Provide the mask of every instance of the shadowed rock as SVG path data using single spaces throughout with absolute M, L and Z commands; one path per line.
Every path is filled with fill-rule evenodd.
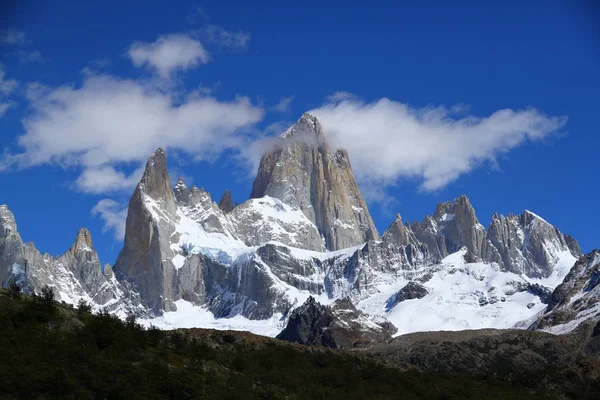
M 232 211 L 234 209 L 235 205 L 231 196 L 231 192 L 227 189 L 219 202 L 219 207 L 223 212 L 228 213 Z
M 311 296 L 304 304 L 292 312 L 286 327 L 276 338 L 301 344 L 318 345 L 334 348 L 347 348 L 364 347 L 376 342 L 387 342 L 397 330 L 390 322 L 380 317 L 371 317 L 357 310 L 348 298 L 340 299 L 331 307 L 321 305 Z

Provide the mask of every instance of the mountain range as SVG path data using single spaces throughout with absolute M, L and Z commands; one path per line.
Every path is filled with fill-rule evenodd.
M 31 243 L 23 243 L 14 217 L 7 205 L 0 206 L 0 281 L 4 287 L 16 281 L 26 293 L 39 293 L 44 286 L 54 287 L 56 299 L 73 305 L 84 299 L 97 310 L 106 310 L 121 317 L 134 314 L 145 324 L 165 328 L 198 327 L 243 330 L 303 343 L 317 343 L 332 347 L 355 347 L 412 332 L 490 328 L 517 328 L 562 333 L 574 332 L 581 324 L 595 324 L 600 318 L 600 252 L 583 255 L 576 240 L 531 211 L 506 216 L 494 214 L 487 228 L 481 224 L 467 195 L 439 205 L 421 221 L 404 222 L 399 213 L 382 235 L 377 230 L 355 178 L 347 151 L 330 147 L 325 130 L 315 117 L 305 113 L 294 126 L 284 132 L 262 157 L 249 199 L 236 206 L 228 190 L 217 203 L 204 188 L 188 187 L 181 177 L 172 185 L 165 151 L 161 148 L 149 156 L 143 175 L 129 202 L 123 248 L 114 264 L 102 266 L 87 228 L 80 229 L 71 248 L 57 257 L 42 253 Z

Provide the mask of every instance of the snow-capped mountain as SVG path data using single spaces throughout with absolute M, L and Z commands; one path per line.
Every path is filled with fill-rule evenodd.
M 109 264 L 102 268 L 97 254 L 93 246 L 90 232 L 84 228 L 80 229 L 71 248 L 61 255 L 54 257 L 39 252 L 33 243 L 23 243 L 13 215 L 6 205 L 0 205 L 0 278 L 4 287 L 11 282 L 17 282 L 25 293 L 40 292 L 45 285 L 54 286 L 56 299 L 75 305 L 82 299 L 99 309 L 104 308 L 123 316 L 133 313 L 144 315 L 144 307 L 140 307 L 141 300 L 126 277 L 117 278 Z
M 137 313 L 146 323 L 164 327 L 207 327 L 241 329 L 274 336 L 283 328 L 292 311 L 310 299 L 335 309 L 342 299 L 352 312 L 336 314 L 336 327 L 359 325 L 372 332 L 389 320 L 397 327 L 397 334 L 425 330 L 453 330 L 469 328 L 508 328 L 545 311 L 552 294 L 581 255 L 576 241 L 530 211 L 506 217 L 494 215 L 488 230 L 481 224 L 467 196 L 438 205 L 434 214 L 419 222 L 405 223 L 399 215 L 380 237 L 355 180 L 346 151 L 330 149 L 325 132 L 316 118 L 305 113 L 262 158 L 249 200 L 235 206 L 228 190 L 217 204 L 203 188 L 189 187 L 180 178 L 172 188 L 165 152 L 160 148 L 149 158 L 142 178 L 129 202 L 124 246 L 114 266 L 102 269 L 87 230 L 81 230 L 72 248 L 60 257 L 41 256 L 32 244 L 22 244 L 14 218 L 6 206 L 0 207 L 0 276 L 3 286 L 15 280 L 30 290 L 39 291 L 44 284 L 57 287 L 57 298 L 74 304 L 82 297 L 96 306 L 121 314 Z

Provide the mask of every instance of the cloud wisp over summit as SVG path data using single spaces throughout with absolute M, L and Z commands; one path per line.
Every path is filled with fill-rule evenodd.
M 421 190 L 432 191 L 440 189 L 486 162 L 495 162 L 497 157 L 512 150 L 526 142 L 537 141 L 548 137 L 563 128 L 567 121 L 567 117 L 548 116 L 533 108 L 519 110 L 503 109 L 484 117 L 461 114 L 468 109 L 463 105 L 447 108 L 442 106 L 436 107 L 413 108 L 403 103 L 384 98 L 369 103 L 348 93 L 341 93 L 329 97 L 327 102 L 320 107 L 309 111 L 321 120 L 330 139 L 334 145 L 348 150 L 355 172 L 359 180 L 386 186 L 398 184 L 404 177 L 421 181 Z

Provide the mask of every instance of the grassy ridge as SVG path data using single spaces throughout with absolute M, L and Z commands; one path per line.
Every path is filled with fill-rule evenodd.
M 166 332 L 155 329 L 145 330 L 132 320 L 122 321 L 106 313 L 95 314 L 58 304 L 43 296 L 27 297 L 20 295 L 12 296 L 3 288 L 0 292 L 0 397 L 4 399 L 326 399 L 443 399 L 458 398 L 489 399 L 554 398 L 547 394 L 486 377 L 477 377 L 466 374 L 422 373 L 413 369 L 403 370 L 374 360 L 344 352 L 304 347 L 243 333 L 196 330 Z

